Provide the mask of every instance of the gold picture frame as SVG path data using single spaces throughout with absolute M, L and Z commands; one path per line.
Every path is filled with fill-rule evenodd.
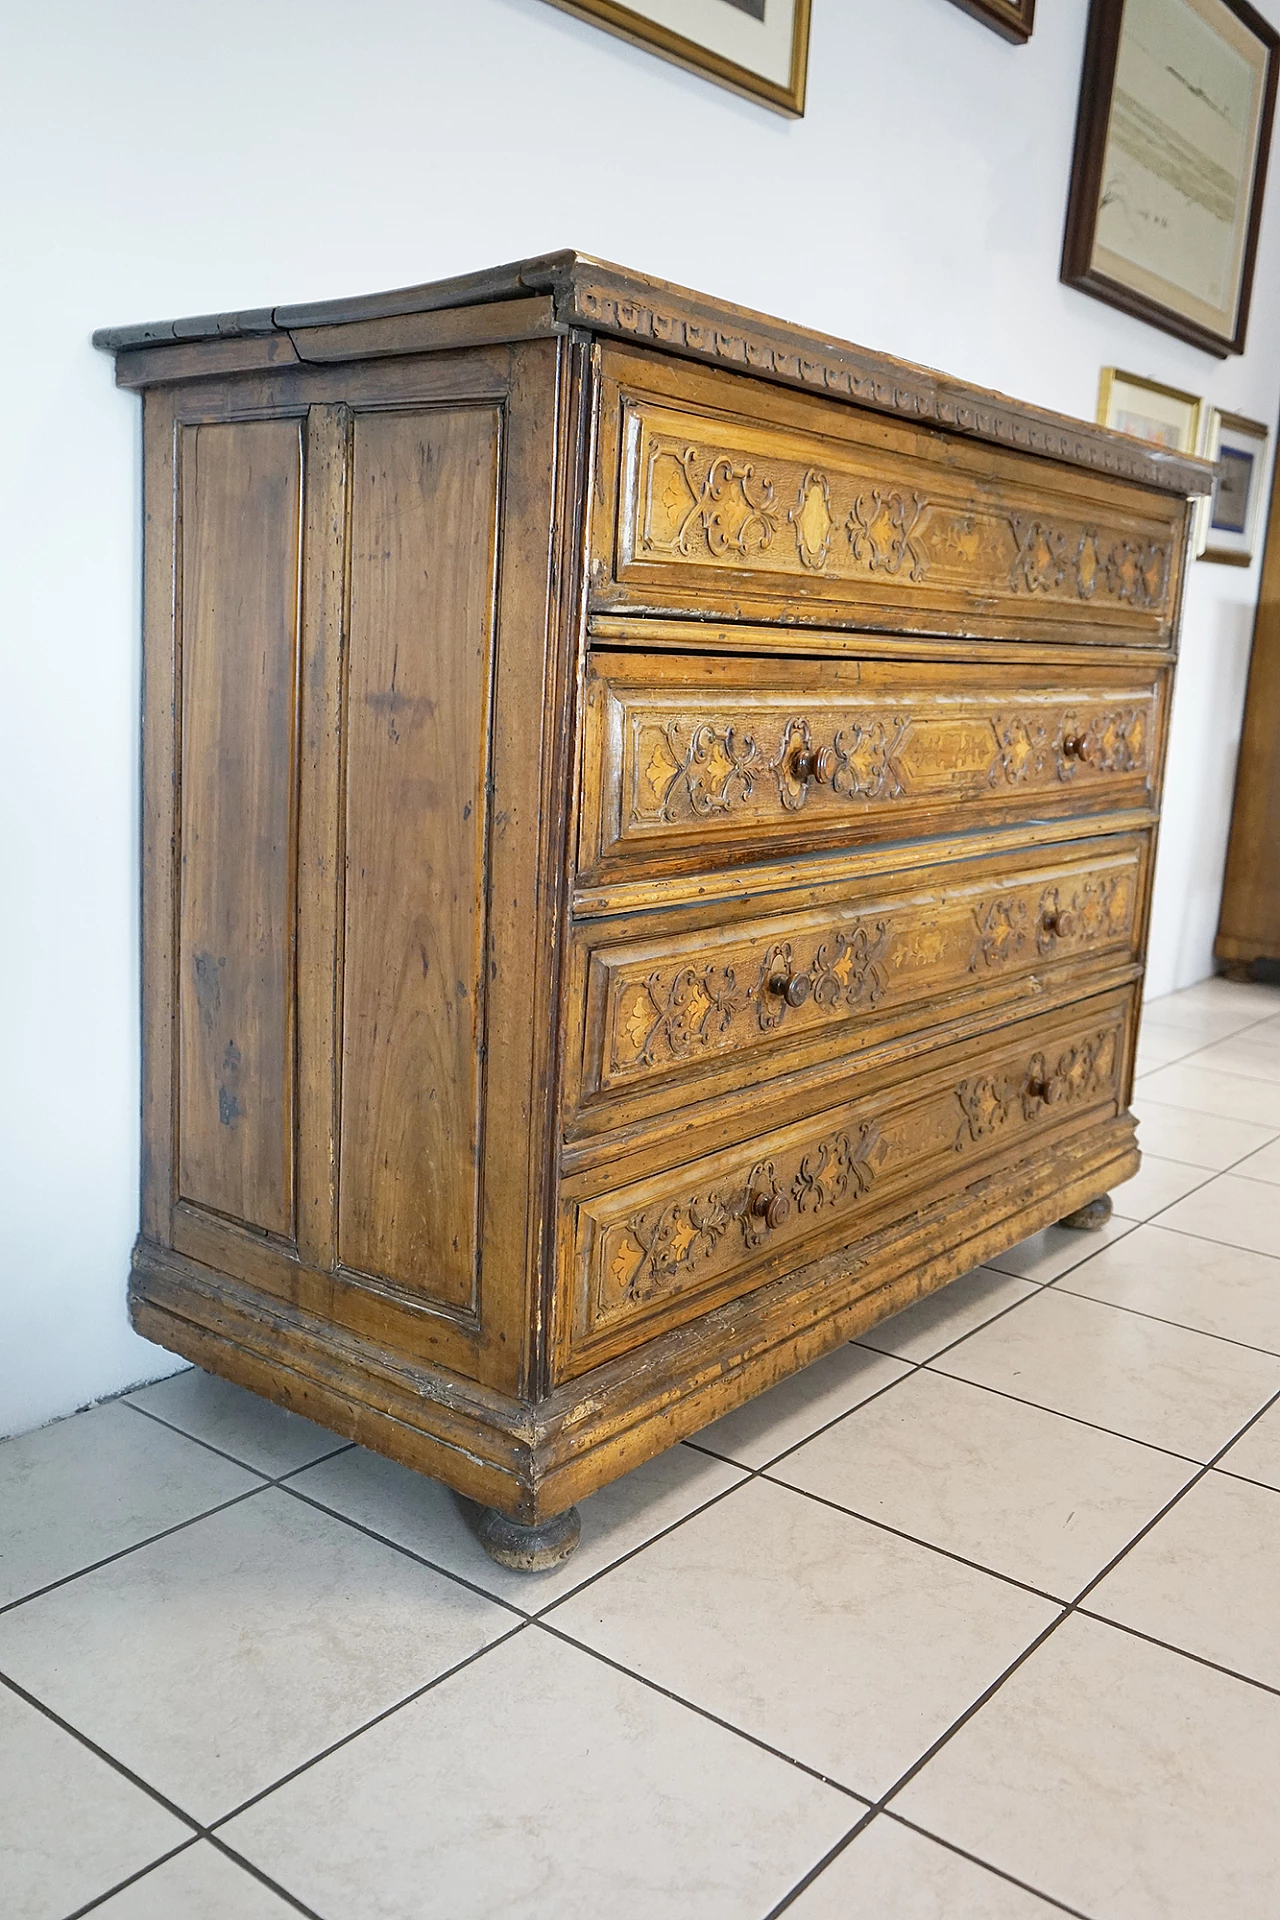
M 1195 457 L 1201 444 L 1202 399 L 1177 388 L 1109 366 L 1101 370 L 1097 415 L 1098 423 L 1111 429 Z
M 702 76 L 790 117 L 804 116 L 811 0 L 769 0 L 768 11 L 764 0 L 638 0 L 629 5 L 617 0 L 549 0 L 549 4 L 598 26 Z

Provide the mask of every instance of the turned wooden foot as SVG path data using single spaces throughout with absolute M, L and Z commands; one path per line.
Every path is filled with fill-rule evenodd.
M 1067 1214 L 1057 1223 L 1062 1227 L 1073 1230 L 1090 1231 L 1100 1231 L 1112 1216 L 1113 1204 L 1109 1194 L 1104 1194 Z
M 580 1535 L 580 1519 L 576 1506 L 534 1526 L 523 1525 L 492 1508 L 483 1508 L 469 1503 L 474 1531 L 488 1555 L 500 1565 L 521 1572 L 538 1572 L 554 1567 L 568 1558 L 577 1547 Z

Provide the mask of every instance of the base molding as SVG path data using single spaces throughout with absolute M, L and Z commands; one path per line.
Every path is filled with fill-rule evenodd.
M 143 1336 L 346 1437 L 444 1483 L 524 1526 L 539 1526 L 607 1483 L 850 1339 L 1040 1229 L 1096 1199 L 1139 1169 L 1134 1121 L 1125 1113 L 1010 1169 L 1005 1168 L 929 1209 L 810 1264 L 636 1350 L 556 1387 L 529 1405 L 407 1354 L 383 1351 L 299 1308 L 145 1238 L 135 1248 L 129 1298 L 132 1323 Z

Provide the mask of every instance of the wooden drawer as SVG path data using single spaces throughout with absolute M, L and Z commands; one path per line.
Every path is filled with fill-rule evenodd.
M 618 867 L 659 873 L 821 848 L 1150 805 L 1159 764 L 1165 670 L 1092 666 L 1036 668 L 885 662 L 809 662 L 596 652 L 591 658 L 586 693 L 580 871 L 585 880 Z
M 1120 482 L 716 372 L 612 349 L 603 352 L 591 584 L 593 607 L 949 632 L 1167 645 L 1173 632 L 1184 503 Z
M 768 1076 L 859 1052 L 900 1036 L 1043 996 L 1077 997 L 1088 973 L 1136 964 L 1146 890 L 1149 838 L 1144 834 L 924 867 L 901 878 L 852 879 L 823 890 L 822 902 L 783 912 L 720 908 L 716 924 L 689 926 L 692 910 L 665 917 L 665 926 L 638 934 L 634 921 L 579 926 L 573 936 L 570 1002 L 584 1010 L 582 1062 L 566 1088 L 566 1111 L 594 1131 L 743 1086 L 756 1087 Z
M 967 1187 L 999 1162 L 1011 1168 L 1049 1142 L 1120 1111 L 1134 993 L 1128 988 L 948 1049 L 927 1071 L 915 1067 L 837 1107 L 724 1151 L 710 1151 L 678 1168 L 601 1191 L 574 1193 L 588 1182 L 566 1182 L 560 1258 L 568 1267 L 568 1370 L 578 1371 L 839 1247 L 851 1247 L 876 1228 Z

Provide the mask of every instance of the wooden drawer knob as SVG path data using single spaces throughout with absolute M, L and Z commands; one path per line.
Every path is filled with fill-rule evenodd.
M 1046 933 L 1063 938 L 1073 937 L 1077 927 L 1077 915 L 1068 909 L 1054 909 L 1046 911 L 1043 917 L 1043 926 Z
M 837 767 L 837 755 L 832 747 L 825 746 L 820 748 L 797 753 L 792 764 L 793 776 L 800 781 L 811 781 L 817 784 L 831 784 Z
M 797 1008 L 804 1004 L 810 995 L 812 982 L 808 974 L 799 973 L 789 976 L 780 973 L 770 978 L 768 982 L 769 991 L 783 998 L 788 1006 Z
M 790 1199 L 784 1192 L 776 1191 L 771 1194 L 763 1192 L 754 1193 L 750 1198 L 749 1209 L 752 1216 L 763 1221 L 769 1229 L 777 1228 L 786 1221 L 790 1212 Z
M 1027 1089 L 1028 1096 L 1048 1104 L 1053 1104 L 1058 1098 L 1061 1091 L 1060 1083 L 1052 1078 L 1033 1078 L 1028 1082 Z
M 1088 759 L 1088 745 L 1086 739 L 1080 735 L 1068 735 L 1063 737 L 1062 746 L 1063 758 L 1084 761 Z

